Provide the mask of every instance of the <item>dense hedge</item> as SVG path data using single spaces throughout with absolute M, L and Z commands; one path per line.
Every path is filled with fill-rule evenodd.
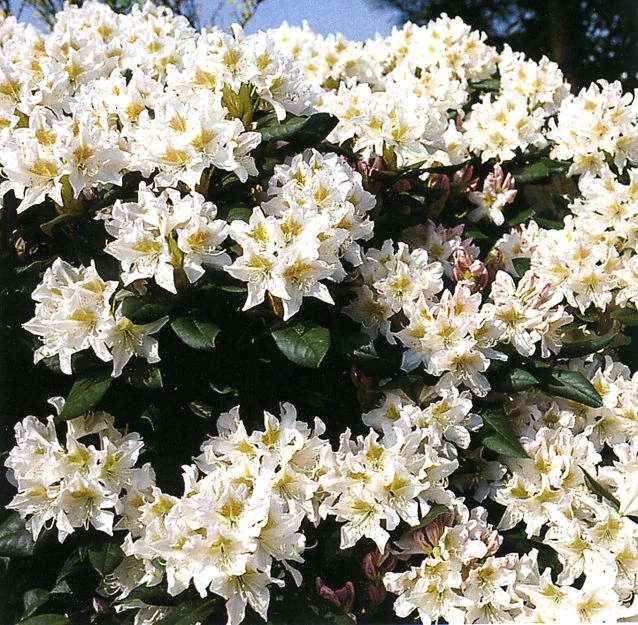
M 632 344 L 638 311 L 638 99 L 604 80 L 573 94 L 556 64 L 485 45 L 485 37 L 446 15 L 422 28 L 407 24 L 384 39 L 358 43 L 289 26 L 247 37 L 241 30 L 194 32 L 183 19 L 148 3 L 123 16 L 92 2 L 63 10 L 47 35 L 6 17 L 0 24 L 0 162 L 3 374 L 1 447 L 8 480 L 2 484 L 0 613 L 8 624 L 182 624 L 253 621 L 286 622 L 464 622 L 632 619 L 638 569 L 638 388 Z

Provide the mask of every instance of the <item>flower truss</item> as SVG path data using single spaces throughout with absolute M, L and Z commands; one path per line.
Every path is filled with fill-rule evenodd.
M 0 528 L 0 612 L 16 622 L 121 624 L 281 622 L 436 623 L 635 621 L 638 617 L 638 380 L 634 345 L 638 323 L 638 96 L 604 80 L 573 91 L 554 62 L 487 45 L 485 35 L 446 15 L 422 27 L 407 23 L 387 37 L 359 43 L 290 26 L 247 36 L 239 26 L 195 32 L 185 19 L 147 2 L 119 15 L 102 3 L 65 6 L 46 35 L 10 17 L 0 18 L 0 241 L 3 372 L 2 420 L 5 473 Z

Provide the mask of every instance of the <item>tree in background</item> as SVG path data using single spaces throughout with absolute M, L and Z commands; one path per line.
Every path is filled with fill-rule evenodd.
M 528 56 L 537 59 L 545 55 L 558 63 L 571 83 L 580 87 L 600 78 L 623 81 L 627 89 L 638 87 L 638 2 L 634 0 L 516 0 L 459 0 L 453 3 L 446 0 L 373 0 L 377 5 L 388 6 L 400 10 L 401 21 L 409 20 L 417 24 L 423 24 L 438 17 L 442 12 L 459 16 L 472 27 L 486 32 L 494 45 L 501 45 L 507 42 L 513 49 L 525 52 Z
M 202 0 L 164 0 L 156 2 L 171 9 L 174 13 L 185 16 L 194 27 L 198 29 L 204 26 L 216 24 L 222 14 L 229 13 L 231 21 L 237 22 L 244 26 L 264 0 L 215 0 L 209 4 L 214 5 L 208 14 L 205 14 Z M 52 26 L 56 13 L 62 10 L 65 0 L 0 0 L 0 12 L 7 14 L 12 14 L 19 18 L 23 12 L 29 8 L 48 26 Z M 127 13 L 137 0 L 103 0 L 110 8 L 119 13 Z M 81 6 L 83 0 L 68 0 L 70 4 Z

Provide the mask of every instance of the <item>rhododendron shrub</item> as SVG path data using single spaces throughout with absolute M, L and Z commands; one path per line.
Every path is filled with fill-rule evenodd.
M 9 17 L 0 21 L 0 234 L 2 273 L 2 512 L 0 516 L 0 614 L 9 622 L 129 625 L 263 622 L 325 623 L 627 621 L 638 619 L 638 386 L 635 353 L 638 294 L 638 96 L 603 80 L 575 93 L 554 63 L 487 45 L 484 35 L 445 15 L 423 27 L 408 24 L 365 44 L 290 26 L 246 36 L 241 29 L 194 31 L 186 20 L 152 4 L 136 5 L 127 16 L 91 1 L 64 9 L 46 35 Z

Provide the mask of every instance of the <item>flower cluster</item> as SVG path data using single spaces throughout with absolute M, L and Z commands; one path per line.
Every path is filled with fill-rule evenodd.
M 313 431 L 297 420 L 295 408 L 286 403 L 279 418 L 264 412 L 265 429 L 248 435 L 239 417 L 239 408 L 219 417 L 219 436 L 206 441 L 194 465 L 184 467 L 184 495 L 180 498 L 167 495 L 155 488 L 140 507 L 136 528 L 124 542 L 123 550 L 126 554 L 144 562 L 145 574 L 139 583 L 151 582 L 157 578 L 156 558 L 163 562 L 169 593 L 176 596 L 192 583 L 203 598 L 210 592 L 225 598 L 229 624 L 236 625 L 243 620 L 247 604 L 265 619 L 269 602 L 268 584 L 283 584 L 273 570 L 274 563 L 281 563 L 299 585 L 302 576 L 290 563 L 302 563 L 306 537 L 300 532 L 300 523 L 307 517 L 315 520 L 319 500 L 317 493 L 327 442 L 319 438 L 325 428 L 318 420 Z
M 57 527 L 58 541 L 62 542 L 78 528 L 91 526 L 112 536 L 114 518 L 119 506 L 122 491 L 152 475 L 150 465 L 134 468 L 144 443 L 136 432 L 123 435 L 114 426 L 114 417 L 105 413 L 97 413 L 68 421 L 65 443 L 61 443 L 57 436 L 53 417 L 49 417 L 46 424 L 31 415 L 15 426 L 16 445 L 10 452 L 5 464 L 18 491 L 8 507 L 18 511 L 36 540 L 43 528 Z M 62 409 L 64 403 L 61 397 L 50 400 L 57 409 Z M 94 438 L 100 447 L 83 440 L 90 437 Z
M 17 398 L 8 397 L 7 416 L 56 394 L 49 387 L 75 376 L 65 401 L 56 397 L 57 418 L 19 420 L 5 466 L 17 493 L 9 504 L 14 519 L 0 522 L 0 555 L 13 567 L 8 529 L 24 522 L 28 544 L 55 526 L 60 543 L 83 526 L 89 548 L 98 542 L 118 557 L 107 563 L 76 553 L 94 593 L 92 610 L 117 622 L 208 621 L 225 608 L 229 625 L 242 623 L 248 606 L 265 620 L 295 609 L 306 622 L 335 610 L 366 623 L 393 608 L 398 618 L 447 623 L 635 618 L 638 576 L 638 375 L 627 366 L 638 304 L 638 108 L 635 96 L 603 80 L 573 95 L 555 63 L 487 45 L 485 35 L 446 15 L 424 26 L 406 25 L 364 44 L 291 26 L 247 36 L 239 26 L 197 32 L 169 10 L 144 3 L 119 16 L 103 3 L 65 7 L 49 34 L 0 17 L 0 185 L 4 303 L 8 317 L 0 335 L 24 332 L 10 349 Z M 56 582 L 70 619 L 87 617 L 83 599 Z M 133 429 L 144 433 L 151 463 L 136 467 L 144 445 Z M 37 336 L 34 374 L 24 331 Z M 40 603 L 14 609 L 17 621 L 37 613 Z
M 89 267 L 76 268 L 57 258 L 50 268 L 46 270 L 43 281 L 33 292 L 32 297 L 37 302 L 35 317 L 23 325 L 25 329 L 38 336 L 44 344 L 35 351 L 34 362 L 57 355 L 62 372 L 72 374 L 71 358 L 75 353 L 91 348 L 97 357 L 106 362 L 113 361 L 113 376 L 118 376 L 133 355 L 143 356 L 150 363 L 159 362 L 158 342 L 149 335 L 156 333 L 168 320 L 167 316 L 150 323 L 139 325 L 134 323 L 122 313 L 122 302 L 113 312 L 113 298 L 118 285 L 116 281 L 105 281 L 99 276 L 93 262 Z
M 167 189 L 157 196 L 142 183 L 138 188 L 138 202 L 122 202 L 118 199 L 112 207 L 99 216 L 105 220 L 105 230 L 116 239 L 106 245 L 105 251 L 119 260 L 122 266 L 121 279 L 124 285 L 146 278 L 153 278 L 158 285 L 172 293 L 177 293 L 176 281 L 181 274 L 186 276 L 188 283 L 193 283 L 205 274 L 204 266 L 221 267 L 230 263 L 230 258 L 220 247 L 227 235 L 228 226 L 225 221 L 216 219 L 217 209 L 211 202 L 205 202 L 203 196 L 195 192 L 183 197 L 176 189 Z
M 281 299 L 285 320 L 297 313 L 304 297 L 311 296 L 328 303 L 334 303 L 327 287 L 321 280 L 342 281 L 346 275 L 341 257 L 355 265 L 361 264 L 361 248 L 356 241 L 370 239 L 374 226 L 367 214 L 375 205 L 374 196 L 363 189 L 360 175 L 334 153 L 322 155 L 312 148 L 277 166 L 268 186 L 269 199 L 254 209 L 248 223 L 235 220 L 229 228 L 229 235 L 242 247 L 242 254 L 226 269 L 233 277 L 248 283 L 248 296 L 243 309 L 250 308 L 264 301 L 265 293 Z
M 456 387 L 424 387 L 419 394 L 418 401 L 414 401 L 403 392 L 388 392 L 384 394 L 383 400 L 378 407 L 363 414 L 362 419 L 363 423 L 382 432 L 387 436 L 396 428 L 407 434 L 417 428 L 425 437 L 425 441 L 435 449 L 440 449 L 445 456 L 456 457 L 456 451 L 449 443 L 466 450 L 470 443 L 470 431 L 478 429 L 482 422 L 479 416 L 472 412 L 473 405 L 469 391 L 459 392 Z
M 629 304 L 635 306 L 638 301 L 636 290 L 636 231 L 633 226 L 638 188 L 635 169 L 628 170 L 628 185 L 618 181 L 610 170 L 606 168 L 600 176 L 584 175 L 579 182 L 579 188 L 582 194 L 570 207 L 574 213 L 565 219 L 565 226 L 562 230 L 538 232 L 532 257 L 532 268 L 536 275 L 549 282 L 559 292 L 563 293 L 565 300 L 572 306 L 584 311 L 592 305 L 601 310 Z
M 571 95 L 562 101 L 556 120 L 551 120 L 548 138 L 553 142 L 552 153 L 553 158 L 573 160 L 569 170 L 570 175 L 587 173 L 600 174 L 605 170 L 609 160 L 622 171 L 628 165 L 636 165 L 636 147 L 638 143 L 638 102 L 633 94 L 623 92 L 620 83 L 611 84 L 601 79 L 575 95 Z
M 450 501 L 452 494 L 444 490 L 445 478 L 453 472 L 457 465 L 456 460 L 449 460 L 439 456 L 434 448 L 424 443 L 425 433 L 418 429 L 407 434 L 396 429 L 380 439 L 376 432 L 371 431 L 366 437 L 352 441 L 349 430 L 342 435 L 339 448 L 330 469 L 322 478 L 323 488 L 329 493 L 328 499 L 323 505 L 328 512 L 336 516 L 337 521 L 345 522 L 341 529 L 341 549 L 352 547 L 364 536 L 374 541 L 382 553 L 390 537 L 389 531 L 394 530 L 402 520 L 410 526 L 417 525 L 420 517 L 427 513 L 433 502 L 441 503 Z
M 567 401 L 554 399 L 538 392 L 526 394 L 513 402 L 509 409 L 528 458 L 507 459 L 508 474 L 505 480 L 495 482 L 492 496 L 506 507 L 499 525 L 500 530 L 507 530 L 522 520 L 529 536 L 537 536 L 544 530 L 545 541 L 556 553 L 562 567 L 557 579 L 559 586 L 552 586 L 568 607 L 572 601 L 584 601 L 595 588 L 602 606 L 619 616 L 623 613 L 622 605 L 635 585 L 636 539 L 638 531 L 635 515 L 636 488 L 633 484 L 636 464 L 635 433 L 635 408 L 636 376 L 631 377 L 629 369 L 608 359 L 587 366 L 587 373 L 603 398 L 603 408 L 584 410 Z M 607 487 L 606 496 L 602 497 L 591 490 L 592 480 Z M 581 596 L 571 588 L 574 580 L 584 575 L 585 579 Z M 609 448 L 613 453 L 613 463 L 602 466 L 602 456 Z M 525 590 L 526 594 L 536 603 L 539 591 Z

